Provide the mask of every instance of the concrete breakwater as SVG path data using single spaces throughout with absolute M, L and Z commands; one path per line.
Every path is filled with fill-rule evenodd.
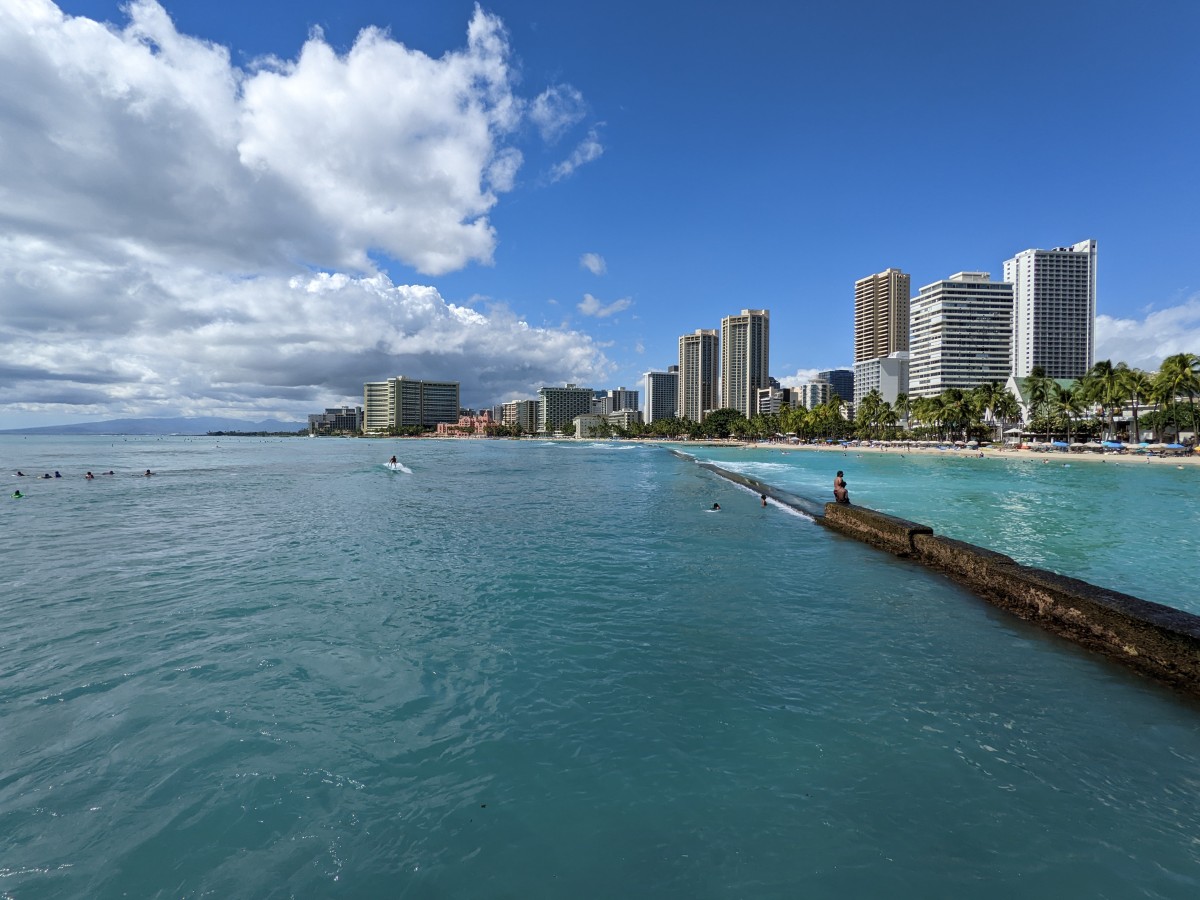
M 1020 563 L 1003 554 L 962 541 L 936 535 L 931 527 L 862 507 L 830 503 L 813 513 L 818 504 L 772 488 L 747 476 L 725 470 L 708 462 L 698 464 L 725 478 L 814 516 L 816 521 L 834 531 L 938 571 L 994 605 L 1155 678 L 1200 697 L 1200 616 Z

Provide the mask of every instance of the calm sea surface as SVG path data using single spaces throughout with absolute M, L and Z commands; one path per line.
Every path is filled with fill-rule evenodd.
M 6 573 L 0 601 L 0 898 L 386 897 L 453 898 L 1198 897 L 1200 889 L 1200 704 L 1030 627 L 919 568 L 833 534 L 656 447 L 479 442 L 176 438 L 0 437 L 0 542 Z M 1083 464 L 1051 473 L 998 461 L 841 458 L 854 500 L 1151 599 L 1194 596 L 1196 517 L 1192 471 L 1111 472 Z M 824 500 L 834 456 L 703 450 L 779 486 Z M 16 469 L 64 473 L 59 481 L 8 477 Z M 391 472 L 381 464 L 394 452 L 409 471 Z M 85 482 L 83 471 L 119 473 Z
M 1022 561 L 1200 615 L 1200 468 L 1125 456 L 1083 459 L 1068 455 L 1045 462 L 1028 456 L 991 454 L 982 459 L 962 451 L 947 451 L 937 456 L 886 452 L 786 450 L 770 447 L 747 449 L 685 445 L 690 454 L 824 503 L 831 499 L 834 472 L 844 470 L 853 502 L 932 526 L 935 532 L 997 550 Z

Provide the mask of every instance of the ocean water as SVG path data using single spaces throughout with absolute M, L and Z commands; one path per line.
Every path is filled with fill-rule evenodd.
M 964 540 L 1010 555 L 1017 560 L 1200 615 L 1200 580 L 1195 576 L 1200 554 L 1200 468 L 1129 456 L 1082 459 L 1066 454 L 1049 462 L 1016 454 L 989 454 L 982 459 L 963 451 L 947 451 L 936 456 L 889 451 L 884 453 L 800 450 L 765 447 L 746 449 L 685 445 L 688 453 L 824 503 L 831 499 L 834 472 L 844 470 L 853 502 L 931 526 L 936 533 Z
M 0 499 L 0 544 L 8 573 L 0 605 L 0 898 L 384 897 L 431 898 L 1113 897 L 1196 898 L 1200 886 L 1200 703 L 1054 638 L 981 602 L 941 578 L 836 535 L 656 447 L 499 442 L 0 437 L 0 471 L 63 471 L 64 480 L 19 479 L 26 500 Z M 845 465 L 853 494 L 877 476 Z M 394 452 L 409 471 L 390 472 L 382 463 Z M 86 483 L 81 472 L 117 471 Z

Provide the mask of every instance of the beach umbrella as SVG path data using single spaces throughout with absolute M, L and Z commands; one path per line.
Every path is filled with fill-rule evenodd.
M 971 447 L 979 447 L 979 442 L 975 440 L 972 440 L 967 442 L 966 446 L 970 448 Z
M 1052 446 L 1056 448 L 1067 448 L 1071 445 L 1064 441 L 1053 441 Z
M 965 441 L 957 440 L 953 442 L 955 446 L 966 446 L 966 445 Z
M 1179 450 L 1187 449 L 1181 444 L 1177 443 L 1165 444 L 1164 449 Z

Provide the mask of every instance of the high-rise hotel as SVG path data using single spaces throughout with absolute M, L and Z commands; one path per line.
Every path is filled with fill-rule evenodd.
M 950 388 L 967 389 L 991 382 L 1005 383 L 1010 373 L 1013 291 L 1011 283 L 991 282 L 989 272 L 960 272 L 947 279 L 924 286 L 911 302 L 909 397 L 933 397 Z
M 1029 249 L 1004 262 L 1004 281 L 1012 283 L 1014 292 L 1011 372 L 1017 378 L 1028 377 L 1034 367 L 1041 366 L 1048 377 L 1063 379 L 1081 378 L 1094 363 L 1094 333 L 1096 290 L 1096 240 L 1086 240 L 1070 246 L 1046 250 Z
M 854 363 L 890 356 L 893 352 L 909 350 L 909 304 L 911 280 L 909 275 L 897 269 L 889 268 L 883 272 L 863 278 L 855 282 L 854 345 Z
M 706 413 L 718 407 L 718 384 L 720 373 L 718 347 L 719 341 L 718 332 L 714 329 L 699 329 L 692 333 L 679 337 L 678 389 L 678 416 L 696 422 L 702 422 Z
M 382 382 L 364 383 L 363 430 L 367 433 L 385 433 L 391 428 L 414 426 L 431 427 L 439 423 L 457 423 L 460 412 L 460 382 L 426 381 L 399 376 Z
M 721 325 L 721 403 L 723 407 L 736 409 L 748 419 L 758 413 L 758 391 L 769 386 L 769 310 L 745 310 L 739 315 L 723 317 Z
M 668 367 L 666 371 L 651 371 L 644 374 L 644 388 L 645 398 L 644 421 L 648 424 L 657 420 L 676 418 L 678 414 L 679 390 L 679 367 L 674 365 Z
M 898 394 L 908 392 L 909 306 L 911 277 L 894 267 L 861 279 L 855 283 L 854 348 L 854 404 L 858 404 L 867 393 L 877 389 L 886 402 L 894 402 Z

